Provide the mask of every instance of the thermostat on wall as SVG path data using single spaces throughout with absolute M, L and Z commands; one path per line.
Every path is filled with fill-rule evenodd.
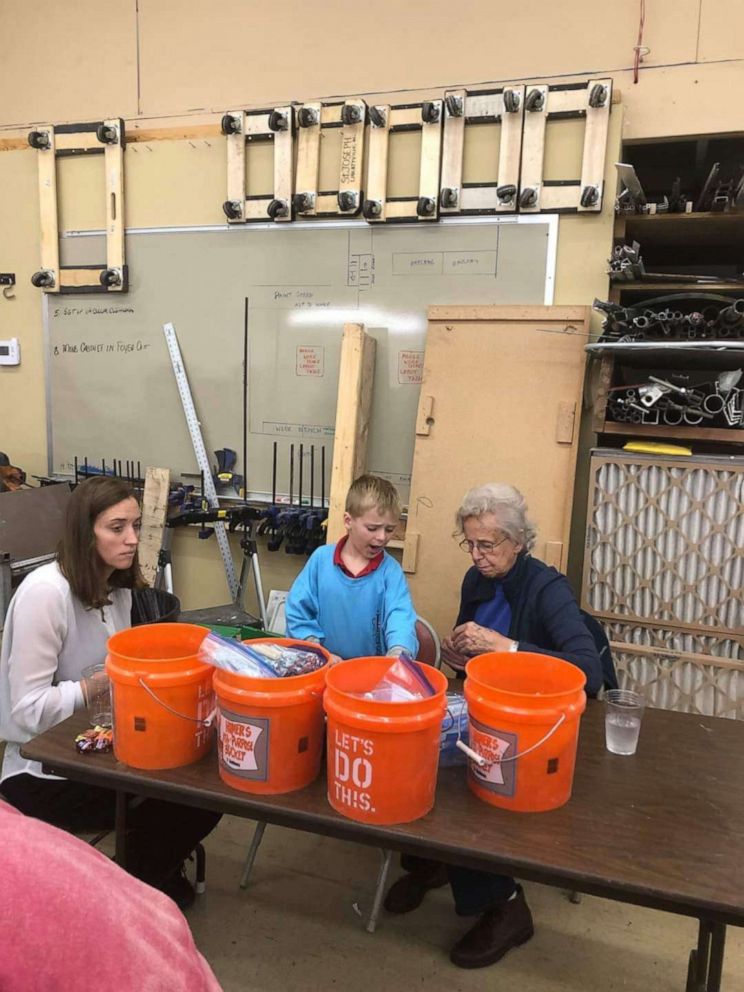
M 5 365 L 14 366 L 20 364 L 20 346 L 17 337 L 5 340 L 0 340 L 0 365 Z

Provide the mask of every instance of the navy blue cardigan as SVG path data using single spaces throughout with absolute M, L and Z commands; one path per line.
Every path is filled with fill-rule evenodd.
M 551 655 L 566 660 L 580 668 L 587 677 L 586 691 L 589 696 L 596 696 L 603 683 L 601 662 L 593 637 L 582 620 L 578 605 L 566 577 L 552 567 L 522 552 L 503 582 L 504 593 L 511 608 L 511 622 L 508 636 L 519 643 L 519 650 Z M 486 578 L 473 565 L 463 579 L 458 625 L 475 620 L 476 607 L 494 597 L 494 580 Z

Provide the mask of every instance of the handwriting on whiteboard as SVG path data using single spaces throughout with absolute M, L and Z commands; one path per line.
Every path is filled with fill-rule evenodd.
M 134 341 L 108 341 L 102 342 L 98 341 L 64 342 L 53 345 L 53 356 L 87 356 L 101 354 L 131 355 L 145 352 L 151 347 L 150 343 L 138 339 Z

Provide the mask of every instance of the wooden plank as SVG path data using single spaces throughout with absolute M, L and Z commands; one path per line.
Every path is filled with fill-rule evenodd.
M 405 538 L 403 544 L 402 568 L 405 573 L 412 574 L 416 572 L 420 535 L 407 527 Z
M 402 107 L 398 106 L 391 106 L 390 119 L 390 124 L 391 128 L 398 128 L 402 127 L 417 128 L 422 126 L 421 107 L 421 103 L 416 103 L 415 105 Z
M 606 411 L 610 388 L 612 383 L 614 364 L 614 355 L 604 353 L 601 357 L 594 399 L 592 418 L 592 429 L 597 433 L 602 433 L 606 417 Z
M 629 440 L 636 437 L 663 439 L 675 439 L 697 441 L 717 441 L 740 446 L 744 445 L 744 431 L 735 427 L 730 428 L 720 427 L 713 428 L 693 425 L 658 425 L 623 423 L 606 420 L 598 433 L 606 434 L 625 435 Z
M 370 124 L 369 135 L 366 200 L 380 204 L 380 215 L 364 217 L 369 223 L 384 222 L 387 216 L 387 186 L 389 151 L 389 137 L 390 105 L 376 105 L 376 109 L 384 116 L 385 121 L 383 126 L 377 126 Z
M 458 89 L 445 91 L 445 97 L 453 97 L 459 99 L 462 103 L 462 112 L 460 116 L 453 117 L 447 108 L 445 98 L 442 152 L 441 183 L 441 189 L 452 189 L 457 191 L 457 200 L 453 205 L 447 206 L 440 204 L 440 212 L 448 214 L 459 213 L 461 208 L 463 159 L 464 154 L 465 120 L 467 93 L 465 89 Z
M 612 79 L 590 80 L 587 87 L 586 120 L 580 190 L 589 186 L 597 187 L 599 193 L 597 201 L 593 206 L 583 207 L 579 204 L 579 212 L 601 212 L 604 184 L 605 163 L 611 103 Z M 588 98 L 591 90 L 598 82 L 608 88 L 608 97 L 603 107 L 593 108 L 588 105 Z
M 346 101 L 345 106 L 356 108 L 360 118 L 356 124 L 343 124 L 341 136 L 341 151 L 339 167 L 339 182 L 338 186 L 339 194 L 347 193 L 352 196 L 354 205 L 343 211 L 339 202 L 338 211 L 341 215 L 357 213 L 361 207 L 361 198 L 363 178 L 365 122 L 366 118 L 366 102 L 360 99 Z
M 37 129 L 49 132 L 50 148 L 37 150 L 40 211 L 40 221 L 41 235 L 40 242 L 41 268 L 54 274 L 54 286 L 50 288 L 53 293 L 59 288 L 59 242 L 56 165 L 56 139 L 54 126 L 46 125 Z
M 571 401 L 560 401 L 558 406 L 555 437 L 556 443 L 563 444 L 573 444 L 576 421 L 576 413 L 577 407 L 575 402 Z
M 95 151 L 101 153 L 104 151 L 104 147 L 97 137 L 96 130 L 91 131 L 57 131 L 55 137 L 55 145 L 57 153 L 64 151 L 76 150 L 77 151 Z M 118 119 L 114 123 L 118 124 Z M 108 121 L 104 123 L 112 123 Z
M 307 194 L 311 199 L 311 204 L 308 208 L 301 211 L 302 216 L 314 216 L 317 208 L 318 178 L 319 174 L 321 130 L 320 125 L 322 108 L 320 102 L 304 104 L 298 111 L 298 116 L 301 111 L 308 111 L 317 115 L 317 123 L 302 127 L 298 127 L 297 148 L 297 157 L 295 190 L 296 194 Z
M 527 189 L 537 189 L 537 200 L 530 206 L 520 206 L 520 211 L 528 213 L 540 212 L 540 198 L 543 175 L 545 135 L 547 116 L 548 86 L 527 86 L 527 96 L 533 90 L 539 90 L 544 96 L 542 109 L 532 110 L 525 110 L 524 116 L 520 176 L 520 193 Z
M 104 125 L 116 130 L 120 139 L 114 144 L 105 144 L 104 149 L 107 224 L 106 229 L 107 268 L 122 270 L 125 263 L 125 214 L 124 191 L 124 151 L 121 139 L 123 122 L 119 119 L 105 120 Z M 123 284 L 109 287 L 111 291 L 122 291 Z
M 294 131 L 292 124 L 293 109 L 290 105 L 277 108 L 278 112 L 284 115 L 289 120 L 289 125 L 286 129 L 275 132 L 273 145 L 274 157 L 274 199 L 284 202 L 287 206 L 286 213 L 278 214 L 274 217 L 275 222 L 288 222 L 292 220 L 291 200 L 293 188 L 294 149 Z
M 353 480 L 363 473 L 365 468 L 375 362 L 376 341 L 365 332 L 362 324 L 346 324 L 343 331 L 340 366 L 327 532 L 327 543 L 335 543 L 344 534 L 343 517 L 346 495 Z
M 98 291 L 102 290 L 100 279 L 100 275 L 106 266 L 103 265 L 86 268 L 65 267 L 60 269 L 59 274 L 58 286 L 66 288 L 78 288 L 95 287 Z
M 227 182 L 226 199 L 240 206 L 240 215 L 234 218 L 227 217 L 227 224 L 235 224 L 244 223 L 246 219 L 245 203 L 246 187 L 246 114 L 242 111 L 229 111 L 230 116 L 237 118 L 240 122 L 240 130 L 236 133 L 226 135 Z
M 419 198 L 423 197 L 433 199 L 435 206 L 434 210 L 431 214 L 417 217 L 422 221 L 436 221 L 439 214 L 439 201 L 441 161 L 443 104 L 442 100 L 432 101 L 439 111 L 436 122 L 422 122 L 421 153 L 419 187 Z
M 167 512 L 170 480 L 170 470 L 166 468 L 147 467 L 146 471 L 142 505 L 142 522 L 138 555 L 143 575 L 148 585 L 153 586 L 158 565 L 158 557 L 163 541 L 163 534 Z
M 498 187 L 513 185 L 517 187 L 517 194 L 509 201 L 503 201 L 496 198 L 495 209 L 497 213 L 513 212 L 517 210 L 524 120 L 524 108 L 525 86 L 510 87 L 519 97 L 519 110 L 511 113 L 504 112 L 501 117 L 501 131 L 498 164 Z
M 427 310 L 428 321 L 499 320 L 537 320 L 549 322 L 586 322 L 590 311 L 588 307 L 559 305 L 555 306 L 523 305 L 502 306 L 488 304 L 475 306 L 461 305 L 432 305 Z

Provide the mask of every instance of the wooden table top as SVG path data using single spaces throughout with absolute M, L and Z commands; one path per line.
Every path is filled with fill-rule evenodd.
M 256 796 L 234 790 L 220 781 L 215 751 L 194 765 L 167 771 L 139 771 L 118 763 L 111 754 L 77 754 L 72 740 L 86 726 L 84 714 L 78 714 L 23 746 L 22 754 L 67 777 L 151 797 L 162 798 L 390 849 L 431 856 L 470 867 L 509 872 L 517 876 L 681 914 L 744 926 L 744 723 L 650 709 L 645 712 L 638 751 L 634 756 L 611 755 L 604 747 L 604 716 L 602 703 L 590 702 L 582 721 L 572 798 L 563 808 L 545 813 L 516 813 L 491 807 L 474 796 L 467 787 L 464 766 L 440 770 L 435 807 L 425 818 L 400 826 L 366 825 L 340 816 L 327 803 L 324 773 L 308 788 L 281 796 Z

